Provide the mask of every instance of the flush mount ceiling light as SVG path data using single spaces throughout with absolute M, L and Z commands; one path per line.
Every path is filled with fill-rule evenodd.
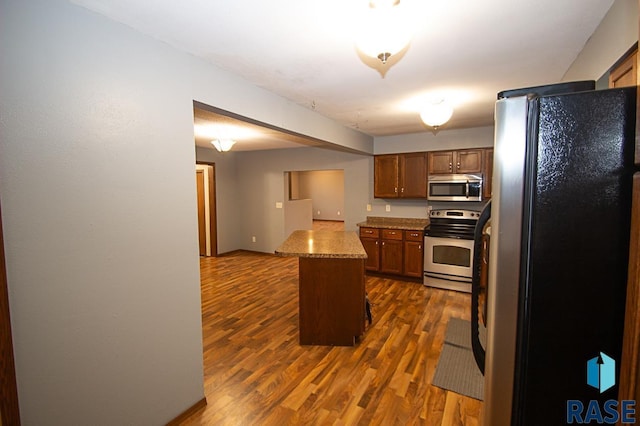
M 444 99 L 439 99 L 427 104 L 420 113 L 420 116 L 422 120 L 426 125 L 431 127 L 436 130 L 450 119 L 454 110 Z
M 234 140 L 228 139 L 215 139 L 217 140 L 212 140 L 211 143 L 219 152 L 225 152 L 229 151 L 236 142 Z
M 370 0 L 369 2 L 369 6 L 373 8 L 386 7 L 390 7 L 399 4 L 400 0 Z
M 407 29 L 406 21 L 402 15 L 402 11 L 399 5 L 400 0 L 370 0 L 369 7 L 365 14 L 356 44 L 357 48 L 366 55 L 373 58 L 377 58 L 385 65 L 388 59 L 392 56 L 403 50 L 408 45 L 411 40 L 411 35 Z

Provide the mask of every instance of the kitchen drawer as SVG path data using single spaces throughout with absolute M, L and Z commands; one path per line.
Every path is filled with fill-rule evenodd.
M 360 228 L 360 237 L 367 238 L 379 238 L 379 229 L 377 228 L 371 228 L 364 227 Z
M 382 229 L 382 239 L 400 240 L 404 239 L 403 238 L 402 230 L 392 229 Z
M 410 230 L 405 230 L 404 232 L 404 236 L 405 240 L 410 241 L 422 241 L 423 239 L 423 231 L 417 231 L 413 230 L 409 231 Z

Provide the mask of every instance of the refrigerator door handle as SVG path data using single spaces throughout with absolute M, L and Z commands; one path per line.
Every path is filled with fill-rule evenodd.
M 472 280 L 471 315 L 471 345 L 473 354 L 478 367 L 483 375 L 485 370 L 485 351 L 480 340 L 479 331 L 480 314 L 479 309 L 480 282 L 482 263 L 482 237 L 484 227 L 491 217 L 491 201 L 489 201 L 484 208 L 481 213 L 475 228 Z

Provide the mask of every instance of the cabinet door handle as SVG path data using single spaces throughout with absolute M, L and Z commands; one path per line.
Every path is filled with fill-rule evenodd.
M 422 250 L 422 246 L 423 245 L 419 244 L 419 250 Z
M 404 187 L 401 188 L 401 193 L 404 193 Z
M 397 193 L 398 192 L 398 188 L 396 187 L 394 187 L 394 192 Z

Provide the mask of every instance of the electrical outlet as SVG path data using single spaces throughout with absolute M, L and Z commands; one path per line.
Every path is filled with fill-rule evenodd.
M 367 204 L 366 207 L 366 211 L 370 211 L 369 212 L 372 210 L 372 206 L 371 204 Z
M 320 212 L 321 214 L 320 210 L 317 210 L 317 216 L 320 216 Z
M 390 212 L 391 210 L 391 205 L 387 204 L 386 207 L 386 212 Z
M 254 236 L 252 236 L 252 242 L 255 243 L 256 241 L 256 237 Z
M 340 217 L 341 213 L 338 209 L 337 214 L 338 217 L 339 215 Z

